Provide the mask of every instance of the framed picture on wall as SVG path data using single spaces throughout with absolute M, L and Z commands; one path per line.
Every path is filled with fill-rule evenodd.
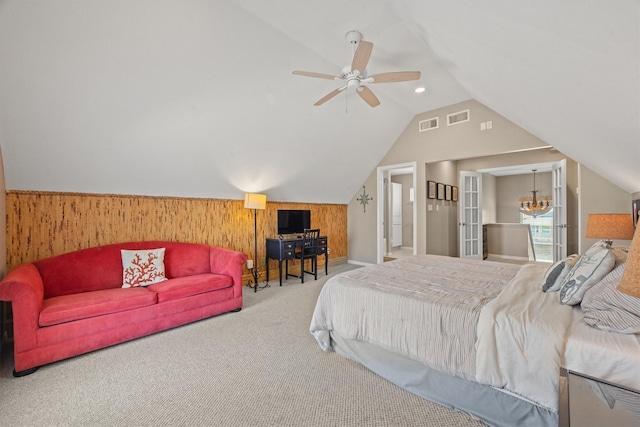
M 458 188 L 457 186 L 453 186 L 452 189 L 452 201 L 457 202 L 458 200 Z
M 435 199 L 436 197 L 436 182 L 432 181 L 427 181 L 427 198 L 430 199 Z
M 452 186 L 450 185 L 445 185 L 445 200 L 449 201 L 452 200 Z
M 632 209 L 633 223 L 634 227 L 637 227 L 640 220 L 640 199 L 637 199 L 632 201 Z
M 437 183 L 437 199 L 440 200 L 444 200 L 445 196 L 445 185 L 442 183 Z

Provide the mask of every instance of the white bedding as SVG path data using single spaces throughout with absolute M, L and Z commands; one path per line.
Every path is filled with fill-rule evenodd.
M 475 327 L 480 311 L 485 304 L 497 296 L 518 271 L 520 267 L 515 265 L 472 260 L 462 263 L 456 258 L 428 255 L 419 255 L 383 264 L 354 270 L 331 278 L 324 286 L 318 299 L 310 327 L 311 331 L 323 350 L 331 350 L 330 332 L 335 330 L 343 337 L 373 344 L 413 360 L 421 362 L 442 372 L 471 380 L 475 379 Z
M 580 306 L 575 306 L 574 309 L 567 342 L 563 367 L 569 370 L 631 388 L 640 391 L 640 334 L 624 334 L 600 330 L 589 326 L 584 322 Z
M 355 270 L 331 278 L 322 289 L 311 322 L 310 330 L 323 350 L 331 350 L 331 332 L 335 329 L 342 337 L 371 343 L 451 375 L 508 390 L 545 408 L 557 412 L 559 371 L 565 342 L 564 338 L 571 319 L 571 307 L 559 305 L 557 294 L 541 293 L 542 278 L 547 266 L 543 265 L 524 266 L 454 258 L 421 255 L 404 260 Z M 476 283 L 476 291 L 468 291 L 466 285 Z
M 565 337 L 571 321 L 572 307 L 560 304 L 557 293 L 545 293 L 541 292 L 542 277 L 548 266 L 536 264 L 523 265 L 517 275 L 497 298 L 488 303 L 481 312 L 477 328 L 476 357 L 476 381 L 515 393 L 555 412 L 558 410 L 559 394 L 559 369 L 561 365 L 565 348 Z

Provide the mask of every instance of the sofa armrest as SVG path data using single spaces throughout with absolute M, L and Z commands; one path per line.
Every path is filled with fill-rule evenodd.
M 242 294 L 242 265 L 247 261 L 247 255 L 241 252 L 224 248 L 214 246 L 210 246 L 210 264 L 211 272 L 226 275 L 232 277 L 234 290 L 234 297 L 240 297 Z
M 14 336 L 14 348 L 16 353 L 36 347 L 37 341 L 38 319 L 43 306 L 44 288 L 42 279 L 34 264 L 23 264 L 10 271 L 0 282 L 0 301 L 10 301 L 12 305 Z

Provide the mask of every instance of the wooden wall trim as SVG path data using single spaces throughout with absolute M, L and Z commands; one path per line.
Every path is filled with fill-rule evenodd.
M 8 190 L 7 196 L 7 271 L 22 263 L 94 246 L 127 241 L 158 240 L 193 242 L 224 247 L 244 252 L 253 258 L 254 250 L 254 237 L 253 210 L 244 208 L 244 200 L 140 196 L 85 193 L 72 193 Z M 311 209 L 312 228 L 321 228 L 322 234 L 328 237 L 331 258 L 347 257 L 347 205 L 303 203 L 268 201 L 266 209 L 257 211 L 259 257 L 265 257 L 265 237 L 275 237 L 277 233 L 277 209 Z M 269 269 L 277 271 L 277 262 L 270 262 Z

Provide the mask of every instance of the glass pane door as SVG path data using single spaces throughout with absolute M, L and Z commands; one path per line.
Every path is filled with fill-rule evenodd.
M 460 172 L 460 204 L 459 208 L 460 224 L 459 222 L 460 232 L 459 253 L 461 258 L 471 258 L 482 259 L 482 212 L 481 203 L 482 175 L 478 172 Z

